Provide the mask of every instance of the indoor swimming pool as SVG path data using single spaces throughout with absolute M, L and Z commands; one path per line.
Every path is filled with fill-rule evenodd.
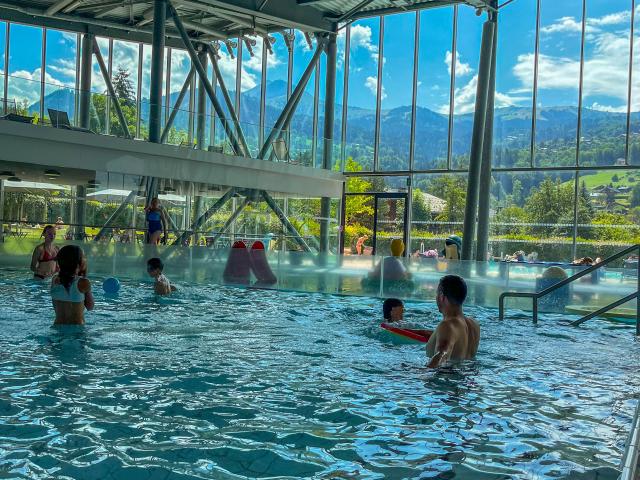
M 477 360 L 434 372 L 427 369 L 424 349 L 417 345 L 396 345 L 380 332 L 381 302 L 377 299 L 178 283 L 178 294 L 161 300 L 151 295 L 151 284 L 125 280 L 118 297 L 105 297 L 95 279 L 96 310 L 87 314 L 87 326 L 54 328 L 47 285 L 26 279 L 24 273 L 5 271 L 0 277 L 0 478 L 148 479 L 303 478 L 616 479 L 637 400 L 640 351 L 631 327 L 596 320 L 578 328 L 562 325 L 560 315 L 545 315 L 535 327 L 528 313 L 513 312 L 501 323 L 494 309 L 475 307 L 467 310 L 480 321 L 482 332 Z M 433 303 L 408 303 L 407 318 L 431 328 L 439 319 Z

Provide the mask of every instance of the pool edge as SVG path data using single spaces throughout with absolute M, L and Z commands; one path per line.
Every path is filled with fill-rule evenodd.
M 622 472 L 618 480 L 636 480 L 640 471 L 639 465 L 640 455 L 640 399 L 636 406 L 635 413 L 633 418 L 631 431 L 630 431 L 625 450 L 621 463 L 621 468 Z

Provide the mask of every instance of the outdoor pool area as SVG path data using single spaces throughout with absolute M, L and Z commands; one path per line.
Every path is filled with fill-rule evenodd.
M 147 479 L 304 478 L 617 479 L 638 396 L 640 350 L 631 326 L 594 320 L 579 328 L 562 325 L 563 315 L 542 315 L 538 326 L 531 323 L 529 313 L 512 310 L 506 321 L 500 321 L 494 308 L 470 307 L 468 311 L 481 325 L 481 342 L 477 360 L 434 371 L 429 370 L 423 346 L 395 344 L 380 331 L 381 301 L 374 298 L 274 291 L 178 281 L 177 295 L 156 299 L 149 283 L 125 279 L 118 297 L 106 297 L 99 286 L 103 277 L 93 278 L 97 309 L 87 314 L 85 327 L 53 327 L 48 285 L 26 279 L 24 272 L 2 270 L 0 280 L 0 478 Z M 416 302 L 407 304 L 407 319 L 432 328 L 440 318 L 433 302 Z

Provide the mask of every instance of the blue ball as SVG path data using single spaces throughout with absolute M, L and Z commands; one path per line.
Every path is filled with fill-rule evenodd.
M 102 286 L 105 293 L 110 294 L 117 294 L 120 288 L 120 283 L 118 279 L 113 277 L 112 277 L 105 279 Z

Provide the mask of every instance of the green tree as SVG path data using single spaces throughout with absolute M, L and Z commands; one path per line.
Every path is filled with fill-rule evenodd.
M 117 97 L 122 105 L 129 107 L 135 107 L 135 91 L 130 78 L 130 72 L 120 67 L 112 79 L 112 83 Z

